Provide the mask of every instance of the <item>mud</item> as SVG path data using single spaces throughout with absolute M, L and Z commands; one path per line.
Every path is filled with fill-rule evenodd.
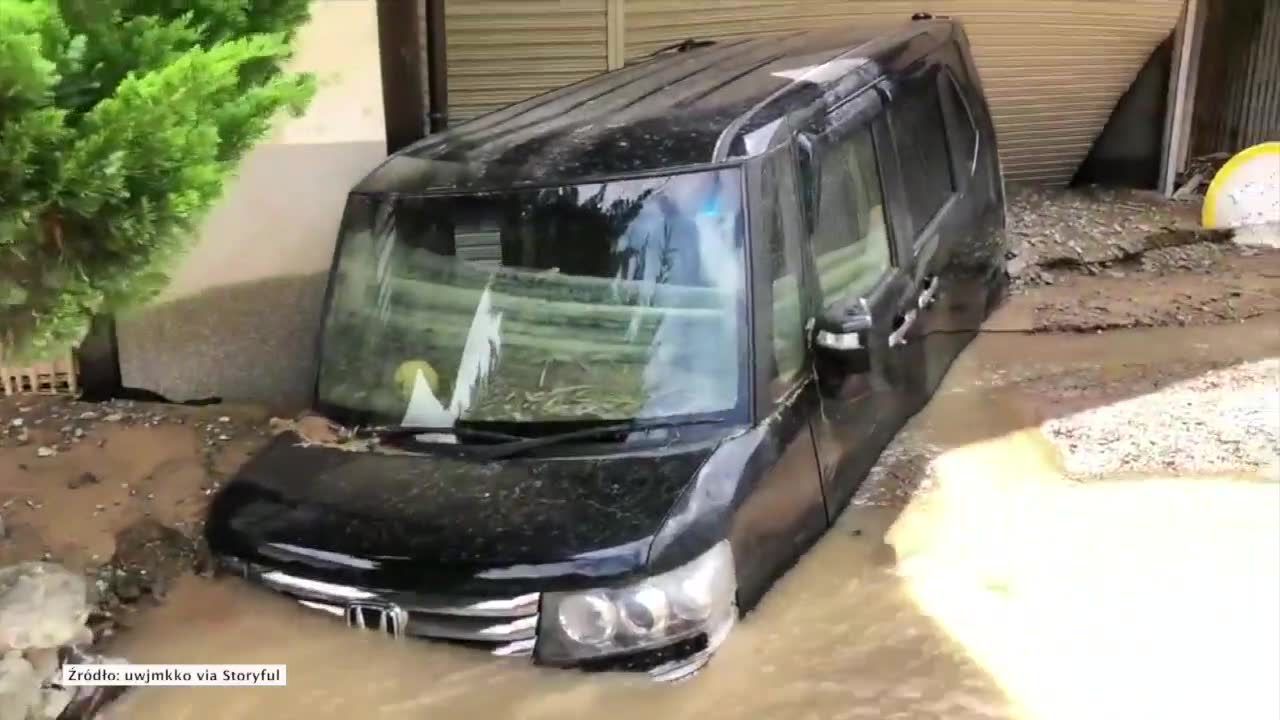
M 265 413 L 256 409 L 229 406 L 201 408 L 135 403 L 90 404 L 62 398 L 27 398 L 0 400 L 0 511 L 8 536 L 0 545 L 0 565 L 40 559 L 58 562 L 76 571 L 91 570 L 107 564 L 115 553 L 117 535 L 139 522 L 149 518 L 190 538 L 198 538 L 208 498 L 250 454 L 266 440 Z
M 522 660 L 493 658 L 462 648 L 362 634 L 236 580 L 186 579 L 118 645 L 118 651 L 140 662 L 287 663 L 287 688 L 156 688 L 128 695 L 116 709 L 126 718 L 496 718 L 948 718 L 1272 718 L 1280 711 L 1273 678 L 1280 674 L 1280 476 L 1247 457 L 1218 464 L 1214 473 L 1177 473 L 1147 463 L 1082 479 L 1068 469 L 1072 451 L 1044 430 L 1049 424 L 1115 403 L 1144 401 L 1152 387 L 1141 380 L 1158 376 L 1161 386 L 1198 388 L 1199 378 L 1280 356 L 1271 318 L 1210 327 L 1112 331 L 1103 335 L 985 334 L 964 353 L 929 406 L 914 419 L 836 525 L 745 619 L 704 673 L 678 686 L 658 686 L 636 677 L 540 670 Z M 1125 421 L 1110 428 L 1119 445 L 1159 429 Z M 1063 393 L 1096 382 L 1098 390 L 1062 402 Z M 1201 444 L 1225 442 L 1208 433 Z

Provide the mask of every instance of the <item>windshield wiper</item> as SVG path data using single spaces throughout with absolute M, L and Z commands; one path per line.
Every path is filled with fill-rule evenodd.
M 380 440 L 389 441 L 414 437 L 421 435 L 450 435 L 462 440 L 466 439 L 489 440 L 504 442 L 525 441 L 526 437 L 503 432 L 453 426 L 447 427 L 439 427 L 404 425 L 369 428 L 364 432 Z
M 520 439 L 494 446 L 483 453 L 489 459 L 502 459 L 540 448 L 571 441 L 636 432 L 644 432 L 648 430 L 720 423 L 725 419 L 716 417 L 690 420 L 645 422 L 624 422 L 593 426 L 570 431 Z

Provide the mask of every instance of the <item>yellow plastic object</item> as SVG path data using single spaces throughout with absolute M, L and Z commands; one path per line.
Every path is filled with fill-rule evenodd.
M 1267 142 L 1249 148 L 1232 157 L 1215 176 L 1206 194 L 1202 212 L 1202 225 L 1207 228 L 1227 229 L 1260 224 L 1280 222 L 1280 142 Z
M 420 359 L 415 359 L 402 362 L 394 373 L 394 381 L 402 396 L 406 400 L 411 397 L 419 372 L 423 375 L 429 387 L 433 393 L 438 392 L 439 382 L 438 374 L 427 361 Z

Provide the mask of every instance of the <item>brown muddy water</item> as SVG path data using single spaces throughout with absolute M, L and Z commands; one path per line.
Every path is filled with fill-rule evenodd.
M 236 580 L 189 580 L 126 636 L 117 650 L 135 662 L 286 663 L 287 688 L 158 688 L 135 692 L 116 707 L 112 717 L 146 720 L 521 718 L 788 718 L 1034 718 L 1038 720 L 1117 718 L 1276 718 L 1280 711 L 1280 483 L 1273 467 L 1218 474 L 1127 473 L 1122 477 L 1067 478 L 1060 450 L 1039 429 L 1056 406 L 1024 382 L 1086 371 L 1111 380 L 1155 367 L 1181 368 L 1156 384 L 1183 381 L 1206 368 L 1255 363 L 1279 356 L 1276 333 L 1265 323 L 1205 328 L 1121 331 L 1101 336 L 985 335 L 966 351 L 929 407 L 912 421 L 904 436 L 924 451 L 873 480 L 893 487 L 871 488 L 736 629 L 712 663 L 692 680 L 664 687 L 636 677 L 541 670 L 519 659 L 496 659 L 466 649 L 362 634 Z M 1116 440 L 1160 431 L 1160 427 L 1116 427 Z

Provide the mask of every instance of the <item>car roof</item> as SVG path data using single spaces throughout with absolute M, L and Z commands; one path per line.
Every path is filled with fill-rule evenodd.
M 862 24 L 839 28 L 730 39 L 688 50 L 660 52 L 647 59 L 529 99 L 462 124 L 396 152 L 354 188 L 359 194 L 413 194 L 569 184 L 610 176 L 641 174 L 739 159 L 764 151 L 770 142 L 750 142 L 753 131 L 773 125 L 790 112 L 819 101 L 833 102 L 858 92 L 883 75 L 885 62 L 921 35 L 932 36 L 931 48 L 951 36 L 952 22 L 937 20 L 890 25 Z

